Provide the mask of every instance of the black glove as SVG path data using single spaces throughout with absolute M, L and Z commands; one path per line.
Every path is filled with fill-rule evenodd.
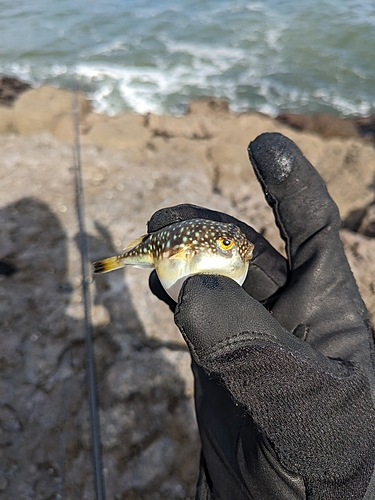
M 318 500 L 375 499 L 374 465 L 375 461 L 374 352 L 371 329 L 366 310 L 347 262 L 339 236 L 340 219 L 337 207 L 330 197 L 322 179 L 293 142 L 280 134 L 263 134 L 248 146 L 250 159 L 286 245 L 287 262 L 258 234 L 243 223 L 236 222 L 255 245 L 255 254 L 243 287 L 225 276 L 198 275 L 188 278 L 183 285 L 175 311 L 175 321 L 186 341 L 194 360 L 196 410 L 202 444 L 201 467 L 197 499 Z M 149 232 L 154 231 L 179 220 L 199 217 L 232 222 L 229 216 L 194 206 L 182 205 L 157 212 L 149 222 Z M 154 273 L 149 277 L 152 291 L 173 306 Z

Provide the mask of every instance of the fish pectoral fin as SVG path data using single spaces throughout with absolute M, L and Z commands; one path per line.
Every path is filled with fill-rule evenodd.
M 192 251 L 190 247 L 184 247 L 177 251 L 172 254 L 169 258 L 169 259 L 173 259 L 186 260 L 191 257 L 192 253 Z
M 154 268 L 154 264 L 153 263 L 149 263 L 145 262 L 146 263 L 130 264 L 131 266 L 132 267 L 140 269 L 150 269 Z
M 125 267 L 125 266 L 121 261 L 119 256 L 114 256 L 101 260 L 97 261 L 93 263 L 94 269 L 94 273 L 97 274 L 104 273 Z
M 135 239 L 127 245 L 125 247 L 123 250 L 125 251 L 129 251 L 141 244 L 149 237 L 149 234 L 145 234 Z

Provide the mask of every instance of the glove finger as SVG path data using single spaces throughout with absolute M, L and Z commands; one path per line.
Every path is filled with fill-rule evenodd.
M 263 236 L 245 223 L 227 214 L 201 207 L 189 204 L 182 204 L 175 206 L 161 209 L 154 214 L 148 223 L 148 232 L 152 233 L 170 224 L 185 220 L 200 218 L 221 222 L 236 224 L 254 245 L 254 250 L 253 257 L 251 261 L 248 274 L 243 286 L 247 293 L 260 301 L 265 301 L 275 294 L 285 284 L 287 277 L 287 267 L 285 258 L 276 251 Z M 160 293 L 158 293 L 159 285 L 155 282 L 153 277 L 152 284 L 154 287 L 153 293 L 160 298 Z
M 358 342 L 364 348 L 363 342 L 368 342 L 364 335 L 357 336 L 353 333 L 357 328 L 363 332 L 363 322 L 367 317 L 366 310 L 347 262 L 339 236 L 340 218 L 338 209 L 329 194 L 322 178 L 293 142 L 280 134 L 273 133 L 260 135 L 249 147 L 249 156 L 255 172 L 261 184 L 268 202 L 274 211 L 275 219 L 285 243 L 290 270 L 290 279 L 280 298 L 273 307 L 273 313 L 280 323 L 291 332 L 300 324 L 306 325 L 309 330 L 309 341 L 329 355 L 343 353 L 355 349 L 353 342 Z
M 318 352 L 313 350 L 309 344 L 299 339 L 285 330 L 265 307 L 246 293 L 235 281 L 223 276 L 202 274 L 189 277 L 185 282 L 181 290 L 175 312 L 175 321 L 198 364 L 208 367 L 207 363 L 213 358 L 249 345 L 270 346 L 285 349 L 318 368 L 330 371 L 335 369 L 327 358 Z

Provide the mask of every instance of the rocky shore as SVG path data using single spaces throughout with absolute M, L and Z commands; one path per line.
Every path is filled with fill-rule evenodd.
M 68 498 L 73 500 L 94 498 L 90 449 L 90 435 L 85 378 L 85 358 L 79 253 L 76 245 L 78 228 L 75 210 L 72 92 L 48 87 L 26 89 L 0 105 L 0 169 L 1 183 L 0 230 L 1 234 L 0 301 L 1 340 L 0 365 L 0 497 L 6 500 Z M 321 134 L 321 121 L 311 119 L 309 127 L 303 127 L 299 120 L 280 116 L 278 120 L 256 113 L 231 114 L 226 103 L 212 99 L 193 102 L 182 117 L 126 114 L 110 117 L 94 113 L 85 95 L 79 94 L 81 149 L 88 238 L 91 260 L 117 253 L 127 242 L 145 232 L 147 220 L 157 208 L 187 202 L 231 213 L 261 231 L 280 252 L 284 249 L 247 157 L 247 144 L 263 131 L 278 131 L 293 139 L 320 172 L 339 207 L 343 222 L 342 238 L 353 273 L 375 324 L 375 183 L 375 150 L 370 131 L 363 136 L 358 120 L 349 127 L 339 126 Z M 105 478 L 108 498 L 153 500 L 193 498 L 199 452 L 199 446 L 192 400 L 193 389 L 189 355 L 166 305 L 160 303 L 148 290 L 148 272 L 129 269 L 95 278 L 92 287 L 92 310 L 97 362 Z M 370 117 L 364 126 L 371 131 Z

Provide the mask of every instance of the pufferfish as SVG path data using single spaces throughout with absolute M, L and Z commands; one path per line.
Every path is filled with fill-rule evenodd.
M 171 298 L 177 301 L 181 286 L 187 277 L 197 274 L 220 274 L 231 278 L 242 285 L 246 277 L 254 246 L 246 237 L 237 225 L 230 223 L 224 223 L 201 219 L 193 219 L 175 223 L 150 234 L 146 234 L 136 239 L 126 246 L 122 255 L 114 256 L 93 263 L 95 273 L 104 273 L 130 265 L 139 268 L 155 268 L 157 274 L 162 285 Z

